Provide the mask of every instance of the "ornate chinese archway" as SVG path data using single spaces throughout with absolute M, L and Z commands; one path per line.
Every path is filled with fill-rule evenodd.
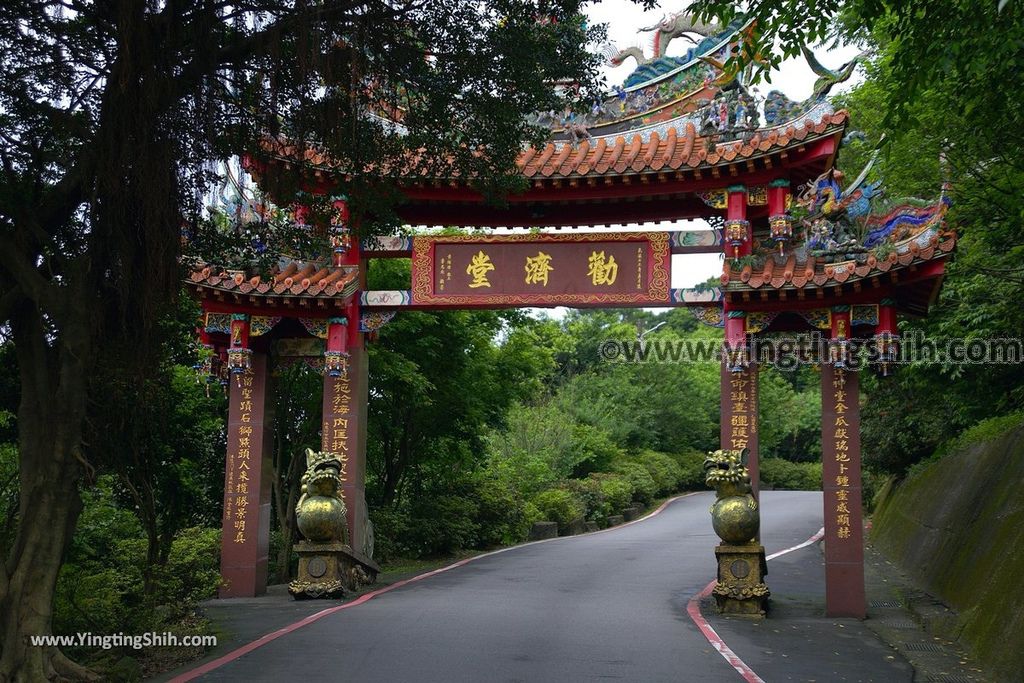
M 344 217 L 332 222 L 333 253 L 282 259 L 272 277 L 203 264 L 186 280 L 203 308 L 202 342 L 210 351 L 209 374 L 222 378 L 230 392 L 222 551 L 223 597 L 257 595 L 265 590 L 269 520 L 267 367 L 273 345 L 292 338 L 319 340 L 324 375 L 322 449 L 341 455 L 350 549 L 370 567 L 372 550 L 364 497 L 368 338 L 398 311 L 525 306 L 688 306 L 707 324 L 723 327 L 728 352 L 722 361 L 721 448 L 747 449 L 754 494 L 758 489 L 757 359 L 750 356 L 750 341 L 775 332 L 818 331 L 829 341 L 821 359 L 827 613 L 832 616 L 864 616 L 858 381 L 850 366 L 849 343 L 855 336 L 875 338 L 887 355 L 895 350 L 898 314 L 923 315 L 938 290 L 956 236 L 944 228 L 945 195 L 931 205 L 898 202 L 876 207 L 877 186 L 865 182 L 866 173 L 845 188 L 833 170 L 847 123 L 847 113 L 833 110 L 822 92 L 799 104 L 770 92 L 761 122 L 755 102 L 738 81 L 724 79 L 699 57 L 722 57 L 743 27 L 741 22 L 705 39 L 688 58 L 638 69 L 630 85 L 595 108 L 594 120 L 550 121 L 553 139 L 544 147 L 523 150 L 516 167 L 530 186 L 497 209 L 464 179 L 398 174 L 393 180 L 405 197 L 401 216 L 412 225 L 555 228 L 554 233 L 452 237 L 385 237 L 350 245 Z M 344 182 L 345 166 L 307 146 L 269 139 L 262 152 L 247 159 L 250 170 L 260 182 L 303 168 L 305 191 L 327 195 Z M 723 253 L 725 261 L 719 289 L 671 289 L 671 254 Z M 408 290 L 367 291 L 363 282 L 368 258 L 412 258 L 414 271 Z M 721 225 L 713 230 L 643 233 L 564 233 L 558 228 L 708 218 Z

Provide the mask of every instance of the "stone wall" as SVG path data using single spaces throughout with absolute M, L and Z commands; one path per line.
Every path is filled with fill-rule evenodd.
M 950 454 L 898 484 L 887 486 L 880 494 L 870 537 L 875 546 L 960 614 L 955 622 L 947 625 L 945 636 L 958 640 L 1002 680 L 1020 681 L 1021 654 L 1024 650 L 1024 531 L 1024 427 L 1019 427 L 1001 436 Z

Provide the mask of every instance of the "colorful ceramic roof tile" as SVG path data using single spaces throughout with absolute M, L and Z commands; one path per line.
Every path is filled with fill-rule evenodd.
M 528 148 L 519 155 L 516 164 L 523 176 L 531 179 L 572 178 L 653 173 L 698 169 L 743 162 L 815 140 L 841 134 L 849 118 L 845 111 L 833 112 L 826 107 L 817 119 L 805 118 L 785 126 L 754 131 L 750 139 L 720 143 L 710 150 L 706 138 L 699 136 L 694 125 L 690 121 L 680 126 L 669 125 L 661 132 L 654 130 L 646 138 L 639 133 L 583 140 L 578 144 L 567 142 L 550 142 L 542 148 Z M 342 164 L 312 147 L 303 148 L 285 141 L 267 140 L 263 146 L 272 159 L 291 164 L 300 159 L 317 169 L 343 173 Z M 409 178 L 413 172 L 408 167 L 395 170 L 397 176 Z
M 332 267 L 310 262 L 305 263 L 293 261 L 283 266 L 273 277 L 265 279 L 258 275 L 250 276 L 241 271 L 223 269 L 208 265 L 202 265 L 193 269 L 186 281 L 200 293 L 222 298 L 228 295 L 258 297 L 262 299 L 332 299 L 342 302 L 352 296 L 358 288 L 358 269 L 352 266 Z
M 753 264 L 726 259 L 722 280 L 723 287 L 729 292 L 769 289 L 799 289 L 811 287 L 828 287 L 882 275 L 926 262 L 944 259 L 952 252 L 956 242 L 956 234 L 931 228 L 898 244 L 882 259 L 872 253 L 865 253 L 861 258 L 828 264 L 813 256 L 798 257 L 794 252 L 781 256 L 773 253 L 765 255 L 763 265 L 755 268 Z

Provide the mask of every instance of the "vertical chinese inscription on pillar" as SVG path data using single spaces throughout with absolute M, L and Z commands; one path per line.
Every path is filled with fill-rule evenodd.
M 331 379 L 330 396 L 330 412 L 326 414 L 322 428 L 322 450 L 337 454 L 341 462 L 340 478 L 343 484 L 347 481 L 347 467 L 349 459 L 350 440 L 349 421 L 352 397 L 350 380 L 346 376 Z
M 830 616 L 847 616 L 862 618 L 865 613 L 865 595 L 863 577 L 863 544 L 860 437 L 859 432 L 859 373 L 829 364 L 822 364 L 822 431 L 826 588 L 826 614 Z
M 254 400 L 253 391 L 254 375 L 251 368 L 246 370 L 241 379 L 240 396 L 238 407 L 238 421 L 235 425 L 237 448 L 229 454 L 227 473 L 225 504 L 225 529 L 229 531 L 232 543 L 237 544 L 245 544 L 250 537 L 247 534 L 247 515 L 250 505 L 253 501 L 250 491 L 254 431 L 252 423 L 253 419 Z
M 732 450 L 741 450 L 748 447 L 751 434 L 750 430 L 756 421 L 751 419 L 750 408 L 752 404 L 752 385 L 748 371 L 739 373 L 731 373 L 729 381 L 730 424 L 728 448 Z
M 736 450 L 748 449 L 747 467 L 750 473 L 753 492 L 756 498 L 759 491 L 759 479 L 758 370 L 756 365 L 752 363 L 740 372 L 732 372 L 724 360 L 721 370 L 721 428 L 720 433 L 721 449 Z
M 849 408 L 847 387 L 847 370 L 835 369 L 832 381 L 832 397 L 835 415 L 834 420 L 834 429 L 832 434 L 835 468 L 835 499 L 833 512 L 836 539 L 845 540 L 851 538 L 851 513 L 849 500 L 851 485 L 851 464 L 849 431 L 851 426 L 848 417 Z

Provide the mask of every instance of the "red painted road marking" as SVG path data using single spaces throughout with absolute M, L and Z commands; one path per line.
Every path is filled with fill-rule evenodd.
M 378 596 L 404 586 L 468 564 L 481 559 L 528 546 L 577 537 L 568 536 L 541 540 L 509 547 L 475 556 L 395 583 L 361 596 L 353 601 L 317 612 L 299 621 L 267 634 L 207 663 L 185 672 L 171 679 L 170 683 L 185 683 L 221 667 L 275 640 L 336 612 L 358 606 Z M 659 508 L 640 518 L 623 524 L 586 535 L 610 532 L 647 520 L 663 512 L 670 504 L 679 499 L 697 494 L 693 492 L 675 497 L 665 501 Z
M 710 595 L 717 581 L 713 580 L 689 600 L 687 607 L 687 612 L 698 628 L 719 654 L 749 683 L 765 683 L 742 659 L 735 654 L 702 615 L 700 611 L 700 601 Z M 811 545 L 823 538 L 825 528 L 822 528 L 807 540 L 799 544 L 767 556 L 767 561 Z

